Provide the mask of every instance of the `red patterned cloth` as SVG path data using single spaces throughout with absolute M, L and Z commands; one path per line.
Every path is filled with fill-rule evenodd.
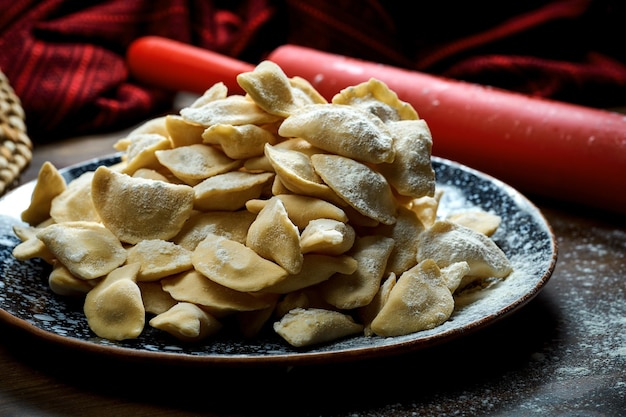
M 482 0 L 452 2 L 446 1 L 415 2 L 416 10 L 409 10 L 405 1 L 394 0 L 364 1 L 360 7 L 349 1 L 325 0 L 307 1 L 289 0 L 291 23 L 290 42 L 364 59 L 529 94 L 598 107 L 626 106 L 626 49 L 625 45 L 626 2 L 619 0 L 531 0 L 507 2 L 494 2 Z
M 115 129 L 138 121 L 169 105 L 172 93 L 144 87 L 130 79 L 125 63 L 125 52 L 131 41 L 140 36 L 158 35 L 194 44 L 232 56 L 242 56 L 260 29 L 273 14 L 273 10 L 266 0 L 233 1 L 181 0 L 118 0 L 85 2 L 61 0 L 0 0 L 0 68 L 8 78 L 21 101 L 25 111 L 29 134 L 35 141 L 49 141 L 61 136 L 91 132 L 100 129 Z
M 619 0 L 576 0 L 505 2 L 418 2 L 416 11 L 401 0 L 105 0 L 86 2 L 67 0 L 0 0 L 0 68 L 8 77 L 26 112 L 29 133 L 35 141 L 48 141 L 59 137 L 125 127 L 167 109 L 171 104 L 172 92 L 149 88 L 130 78 L 124 60 L 127 46 L 139 36 L 158 35 L 186 42 L 254 63 L 281 43 L 288 42 L 429 73 L 597 107 L 626 106 L 626 49 L 623 45 L 626 3 Z

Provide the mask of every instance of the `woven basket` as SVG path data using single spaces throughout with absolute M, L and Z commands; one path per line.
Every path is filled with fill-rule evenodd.
M 24 112 L 19 98 L 15 93 L 4 73 L 0 72 L 0 196 L 17 184 L 20 176 L 23 171 L 28 165 L 32 158 L 32 143 L 27 134 Z

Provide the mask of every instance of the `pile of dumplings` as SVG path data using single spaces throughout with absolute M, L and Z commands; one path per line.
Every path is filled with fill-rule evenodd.
M 139 337 L 147 324 L 182 341 L 198 341 L 212 337 L 227 325 L 237 329 L 244 338 L 253 338 L 264 329 L 271 329 L 293 347 L 305 347 L 356 335 L 394 337 L 433 328 L 447 321 L 455 309 L 455 293 L 485 279 L 504 279 L 513 271 L 510 261 L 490 237 L 500 225 L 500 217 L 483 211 L 463 213 L 442 220 L 437 213 L 440 196 L 431 162 L 432 137 L 426 122 L 382 82 L 375 79 L 341 90 L 329 102 L 301 77 L 288 78 L 277 64 L 267 60 L 236 78 L 245 94 L 230 94 L 223 83 L 217 83 L 181 112 L 148 120 L 114 145 L 122 160 L 113 166 L 101 166 L 67 183 L 50 162 L 42 164 L 29 207 L 21 213 L 24 223 L 13 227 L 21 242 L 12 251 L 17 260 L 41 258 L 50 264 L 49 287 L 60 296 L 83 298 L 87 324 L 98 337 L 119 341 Z

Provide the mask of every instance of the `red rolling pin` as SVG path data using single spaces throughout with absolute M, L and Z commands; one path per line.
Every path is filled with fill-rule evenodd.
M 550 100 L 540 99 L 502 90 L 433 76 L 286 44 L 276 49 L 266 58 L 278 63 L 288 76 L 300 76 L 308 80 L 328 99 L 345 87 L 357 84 L 373 77 L 385 82 L 403 100 L 412 104 L 422 118 L 427 121 L 433 136 L 433 154 L 459 162 L 489 174 L 525 192 L 564 200 L 620 213 L 626 213 L 626 115 Z M 147 37 L 136 40 L 129 48 L 127 58 L 131 73 L 138 80 L 174 90 L 202 93 L 216 81 L 223 81 L 233 93 L 242 91 L 236 82 L 236 74 L 254 69 L 252 65 L 186 44 L 158 37 Z

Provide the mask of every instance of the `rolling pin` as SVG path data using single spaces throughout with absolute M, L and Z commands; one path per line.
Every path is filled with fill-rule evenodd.
M 430 127 L 433 139 L 433 155 L 458 162 L 493 176 L 523 192 L 619 213 L 626 213 L 626 115 L 614 112 L 529 96 L 496 88 L 459 81 L 333 54 L 293 45 L 284 45 L 271 52 L 266 59 L 276 62 L 289 77 L 298 76 L 307 79 L 328 101 L 342 89 L 375 78 L 385 82 L 402 100 L 411 104 Z M 254 70 L 254 65 L 190 45 L 159 37 L 144 37 L 134 41 L 126 52 L 130 75 L 139 81 L 177 91 L 184 91 L 201 94 L 216 82 L 224 82 L 230 93 L 244 93 L 235 80 L 239 73 Z

